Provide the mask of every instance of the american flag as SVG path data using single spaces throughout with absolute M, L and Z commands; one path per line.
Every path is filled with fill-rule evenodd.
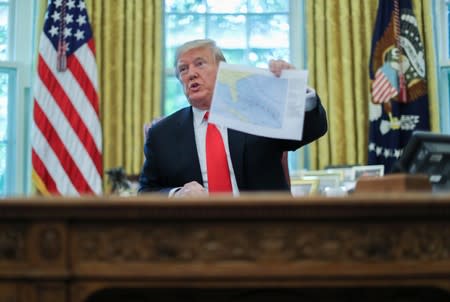
M 84 0 L 49 0 L 45 19 L 44 27 L 40 40 L 37 73 L 34 95 L 32 151 L 33 180 L 37 190 L 44 194 L 69 195 L 102 194 L 102 134 L 99 113 L 98 88 L 94 41 L 86 10 Z

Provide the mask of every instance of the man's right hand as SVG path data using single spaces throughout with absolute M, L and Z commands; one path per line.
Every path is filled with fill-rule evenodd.
M 196 181 L 192 181 L 192 182 L 187 183 L 177 191 L 174 193 L 173 197 L 193 197 L 204 196 L 208 196 L 208 191 L 201 185 L 197 182 Z

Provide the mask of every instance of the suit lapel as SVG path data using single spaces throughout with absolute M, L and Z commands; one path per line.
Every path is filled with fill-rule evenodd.
M 228 140 L 230 155 L 233 166 L 234 171 L 237 184 L 239 189 L 241 190 L 246 188 L 244 173 L 244 166 L 245 138 L 245 134 L 228 128 Z
M 178 129 L 177 134 L 176 140 L 176 145 L 180 146 L 178 149 L 178 158 L 174 159 L 175 163 L 187 168 L 183 171 L 188 179 L 194 180 L 203 185 L 203 183 L 199 161 L 195 138 L 194 128 L 193 123 L 193 114 L 192 109 L 193 108 L 189 107 L 183 110 L 177 124 Z

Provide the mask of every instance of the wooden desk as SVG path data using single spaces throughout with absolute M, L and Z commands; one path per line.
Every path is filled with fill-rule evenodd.
M 329 296 L 349 295 L 350 291 L 376 298 L 379 293 L 404 292 L 406 296 L 419 290 L 435 298 L 422 301 L 450 301 L 450 195 L 399 194 L 382 195 L 374 193 L 369 195 L 355 195 L 345 198 L 314 197 L 298 199 L 283 195 L 261 194 L 237 198 L 219 197 L 213 199 L 171 200 L 158 196 L 147 196 L 124 198 L 113 197 L 73 199 L 5 199 L 0 201 L 0 301 L 35 302 L 59 301 L 64 302 L 105 301 L 127 291 L 142 293 L 154 289 L 156 293 L 174 293 L 174 287 L 184 294 L 193 289 L 203 289 L 203 295 L 213 294 L 217 290 L 234 292 L 246 289 L 271 289 L 302 290 L 309 295 L 319 296 L 314 301 L 332 301 Z M 404 301 L 392 293 L 387 301 Z M 361 301 L 376 301 L 362 297 Z

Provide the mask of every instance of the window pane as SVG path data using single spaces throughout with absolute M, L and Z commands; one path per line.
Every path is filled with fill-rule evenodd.
M 185 12 L 194 13 L 203 13 L 206 11 L 206 7 L 204 1 L 202 0 L 166 0 L 165 3 L 165 11 L 168 12 L 187 13 Z
M 6 166 L 7 148 L 7 143 L 3 142 L 0 142 L 0 196 L 4 196 L 6 193 Z
M 446 99 L 440 101 L 442 102 L 446 102 L 446 104 L 440 106 L 444 109 L 443 110 L 444 113 L 440 115 L 442 116 L 444 115 L 445 117 L 443 118 L 449 126 L 449 127 L 446 128 L 447 131 L 450 131 L 450 107 L 448 103 L 448 100 L 450 100 L 450 69 L 446 68 L 447 76 L 447 85 L 448 93 L 446 97 Z M 447 113 L 445 113 L 445 110 L 444 108 L 447 108 Z
M 0 72 L 0 195 L 4 195 L 6 192 L 7 157 L 8 131 L 8 102 L 9 80 L 9 74 L 7 73 Z
M 166 47 L 164 55 L 165 57 L 165 68 L 168 69 L 173 68 L 174 66 L 174 58 L 176 47 Z
M 252 13 L 288 13 L 289 11 L 289 0 L 249 0 L 249 12 Z
M 8 105 L 8 97 L 9 77 L 8 73 L 6 73 L 0 72 L 0 141 L 3 141 L 7 139 L 7 125 Z
M 447 44 L 450 44 L 450 3 L 448 3 L 447 6 Z M 450 57 L 450 45 L 447 45 L 447 59 L 449 59 Z
M 269 60 L 274 59 L 282 59 L 288 61 L 290 52 L 288 48 L 274 48 L 270 49 L 252 48 L 248 54 L 248 62 L 253 66 L 261 68 L 267 68 Z
M 232 46 L 236 48 L 246 48 L 246 17 L 243 15 L 213 15 L 208 18 L 209 29 L 208 36 L 213 38 L 217 43 L 221 47 L 225 47 L 228 45 Z
M 220 1 L 214 0 L 209 0 L 207 1 L 208 13 L 246 13 L 247 11 L 247 1 L 245 0 L 224 0 Z
M 247 52 L 243 49 L 236 49 L 223 47 L 222 50 L 225 57 L 227 61 L 227 63 L 238 64 L 243 64 L 244 61 L 245 63 L 245 52 Z
M 262 15 L 260 16 L 250 16 L 249 19 L 250 36 L 249 41 L 249 47 L 262 48 L 275 48 L 273 47 L 289 48 L 289 30 L 288 15 Z
M 29 193 L 29 186 L 31 178 L 31 168 L 28 162 L 31 156 L 29 147 L 31 107 L 32 103 L 30 93 L 31 77 L 26 76 L 32 71 L 33 45 L 34 37 L 33 22 L 37 16 L 35 9 L 39 6 L 36 1 L 18 0 L 0 0 L 0 194 L 4 195 L 21 194 Z M 22 68 L 23 72 L 17 73 L 18 65 Z M 16 117 L 20 117 L 18 121 Z
M 248 64 L 258 67 L 267 68 L 267 64 L 270 59 L 279 59 L 290 60 L 289 7 L 290 0 L 187 0 L 180 1 L 175 0 L 165 0 L 166 5 L 165 32 L 166 43 L 165 48 L 165 60 L 166 76 L 164 106 L 164 115 L 170 114 L 179 108 L 188 105 L 179 83 L 174 77 L 173 60 L 175 48 L 185 42 L 194 39 L 209 38 L 214 39 L 223 51 L 227 62 L 235 64 Z
M 7 60 L 9 56 L 8 52 L 9 34 L 9 29 L 8 25 L 9 19 L 9 6 L 4 4 L 0 4 L 0 60 Z
M 195 39 L 204 38 L 205 34 L 205 18 L 203 15 L 181 14 L 172 14 L 167 16 L 166 21 L 166 47 L 174 47 L 178 46 L 184 42 Z
M 178 80 L 175 76 L 166 77 L 165 97 L 164 108 L 164 113 L 167 115 L 174 112 L 179 109 L 188 106 L 188 102 L 183 92 L 182 86 Z

